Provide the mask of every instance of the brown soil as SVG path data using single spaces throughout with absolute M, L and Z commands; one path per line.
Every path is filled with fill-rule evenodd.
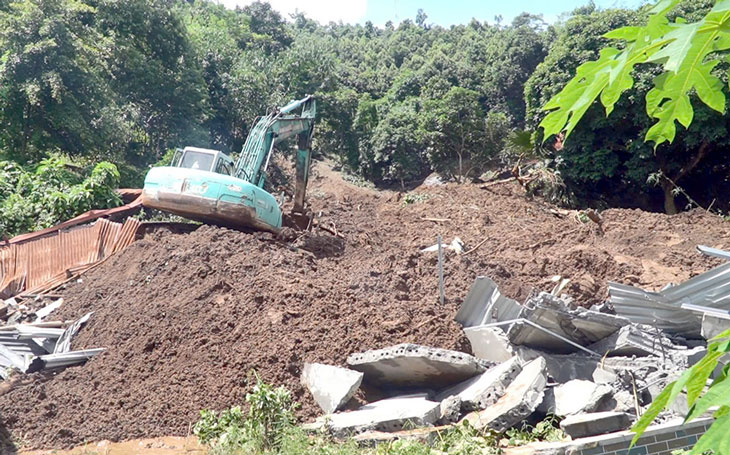
M 321 231 L 287 243 L 265 234 L 249 234 L 207 226 L 189 234 L 152 233 L 64 290 L 65 304 L 58 316 L 72 319 L 92 310 L 96 313 L 75 340 L 74 348 L 105 347 L 109 350 L 87 364 L 19 385 L 0 397 L 0 419 L 14 435 L 32 447 L 66 447 L 83 442 L 187 434 L 202 408 L 220 409 L 244 402 L 254 368 L 266 381 L 289 387 L 303 407 L 299 416 L 309 419 L 319 411 L 298 380 L 304 361 L 343 364 L 349 353 L 406 342 L 467 351 L 469 346 L 453 317 L 477 274 L 494 278 L 507 295 L 522 300 L 534 291 L 551 289 L 554 274 L 572 279 L 567 291 L 585 306 L 605 300 L 607 279 L 653 288 L 683 280 L 718 263 L 695 252 L 696 244 L 730 247 L 725 222 L 700 210 L 669 217 L 635 210 L 606 210 L 601 225 L 580 223 L 573 213 L 554 215 L 554 208 L 538 200 L 527 200 L 518 184 L 510 183 L 482 189 L 475 185 L 446 185 L 416 189 L 426 200 L 406 205 L 402 194 L 358 188 L 343 181 L 327 167 L 319 164 L 308 195 L 321 224 L 345 236 L 343 240 Z M 445 258 L 446 304 L 439 304 L 435 254 L 418 251 L 434 243 L 438 233 L 448 242 L 458 235 L 469 249 L 486 240 L 476 251 L 459 256 L 449 251 Z M 444 222 L 426 221 L 426 217 L 448 219 Z

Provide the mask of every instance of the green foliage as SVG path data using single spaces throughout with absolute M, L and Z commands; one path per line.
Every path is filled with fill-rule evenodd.
M 680 378 L 668 385 L 651 404 L 649 408 L 635 424 L 632 430 L 636 433 L 631 444 L 636 442 L 647 428 L 656 418 L 662 410 L 667 408 L 684 390 L 686 394 L 689 411 L 685 417 L 685 422 L 689 422 L 708 412 L 709 408 L 717 405 L 718 409 L 714 413 L 715 420 L 710 428 L 698 441 L 691 451 L 691 455 L 698 455 L 710 451 L 718 454 L 730 452 L 730 440 L 726 437 L 730 427 L 730 400 L 728 374 L 730 367 L 726 365 L 720 374 L 715 377 L 709 388 L 705 389 L 708 380 L 715 370 L 720 359 L 730 351 L 730 329 L 713 338 L 708 346 L 706 355 L 696 364 L 684 372 Z
M 93 167 L 88 173 L 81 172 L 65 158 L 55 155 L 43 160 L 31 173 L 12 162 L 0 162 L 0 186 L 5 190 L 0 193 L 0 235 L 10 237 L 23 233 L 48 227 L 92 209 L 116 207 L 121 204 L 121 199 L 115 191 L 118 186 L 120 175 L 115 165 L 108 162 L 102 162 Z
M 411 192 L 406 194 L 403 199 L 403 205 L 410 205 L 419 203 L 423 202 L 427 200 L 432 196 L 426 193 L 415 193 Z
M 519 429 L 515 428 L 507 430 L 506 435 L 510 446 L 518 446 L 528 444 L 532 442 L 540 441 L 555 442 L 564 440 L 566 436 L 562 430 L 555 425 L 559 422 L 554 416 L 550 416 L 538 423 L 533 427 L 525 424 Z
M 646 25 L 621 27 L 608 33 L 604 37 L 624 43 L 624 49 L 609 46 L 602 49 L 599 60 L 587 62 L 578 67 L 575 76 L 543 109 L 552 111 L 540 123 L 547 137 L 563 132 L 568 137 L 599 95 L 607 115 L 611 113 L 622 94 L 633 88 L 635 81 L 632 75 L 635 65 L 647 63 L 661 64 L 664 71 L 654 79 L 654 87 L 646 95 L 646 111 L 657 121 L 646 133 L 644 141 L 654 141 L 655 147 L 665 142 L 674 142 L 677 121 L 687 129 L 692 122 L 694 112 L 690 98 L 690 93 L 696 93 L 697 97 L 709 107 L 721 113 L 725 112 L 725 96 L 722 91 L 723 83 L 712 71 L 721 61 L 713 56 L 730 48 L 730 33 L 727 26 L 730 21 L 730 4 L 721 0 L 700 20 L 690 23 L 678 17 L 671 23 L 667 16 L 681 0 L 660 0 L 650 9 Z
M 228 453 L 232 450 L 253 453 L 279 449 L 290 434 L 295 422 L 294 411 L 298 405 L 292 400 L 291 393 L 284 387 L 275 388 L 264 382 L 254 372 L 256 383 L 251 393 L 246 394 L 246 401 L 249 406 L 248 415 L 244 417 L 241 407 L 233 407 L 218 414 L 214 411 L 202 410 L 200 418 L 193 428 L 193 432 L 203 443 L 213 445 L 215 450 L 224 453 Z
M 484 113 L 479 104 L 479 94 L 475 91 L 453 86 L 442 99 L 436 100 L 429 100 L 424 107 L 428 142 L 427 155 L 431 168 L 447 176 L 457 176 L 462 179 L 467 177 L 471 174 L 479 175 L 486 162 L 493 157 L 488 153 L 494 151 L 484 146 L 486 129 Z

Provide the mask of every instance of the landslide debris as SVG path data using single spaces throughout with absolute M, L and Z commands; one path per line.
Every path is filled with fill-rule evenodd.
M 266 234 L 249 234 L 206 225 L 187 235 L 157 230 L 87 274 L 63 292 L 65 304 L 56 316 L 69 319 L 93 310 L 94 316 L 75 339 L 74 349 L 103 346 L 108 350 L 82 367 L 70 368 L 56 375 L 40 375 L 6 393 L 0 401 L 0 423 L 33 447 L 66 447 L 86 441 L 186 434 L 202 408 L 220 409 L 243 403 L 254 368 L 265 381 L 289 387 L 302 405 L 300 418 L 314 417 L 319 410 L 298 380 L 305 361 L 343 365 L 348 354 L 406 342 L 469 352 L 471 347 L 453 317 L 477 274 L 493 277 L 504 294 L 521 301 L 537 290 L 551 290 L 555 274 L 572 280 L 565 291 L 585 306 L 605 300 L 607 279 L 650 288 L 684 280 L 719 263 L 693 251 L 698 243 L 727 249 L 729 236 L 721 219 L 698 210 L 674 216 L 617 209 L 602 212 L 603 224 L 584 223 L 572 213 L 561 212 L 539 200 L 527 200 L 517 183 L 481 188 L 476 185 L 445 185 L 416 188 L 417 197 L 356 187 L 341 180 L 337 174 L 319 164 L 308 196 L 320 222 L 344 238 L 321 232 L 283 241 Z M 458 235 L 466 244 L 467 251 L 483 241 L 477 250 L 460 256 L 449 250 L 445 257 L 446 303 L 439 304 L 435 253 L 419 253 L 434 242 L 438 233 L 447 241 Z

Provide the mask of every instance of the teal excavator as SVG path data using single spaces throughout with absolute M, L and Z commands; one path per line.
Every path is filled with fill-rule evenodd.
M 282 213 L 280 201 L 263 189 L 273 149 L 278 143 L 296 135 L 298 139 L 298 149 L 296 155 L 296 179 L 292 219 L 307 219 L 304 213 L 305 193 L 308 180 L 311 156 L 311 143 L 316 112 L 316 102 L 313 96 L 308 96 L 300 100 L 292 102 L 259 119 L 248 135 L 239 158 L 236 163 L 224 153 L 214 150 L 191 147 L 176 151 L 171 166 L 152 168 L 146 176 L 142 194 L 142 203 L 146 207 L 162 210 L 207 223 L 245 229 L 261 230 L 278 233 L 282 226 Z

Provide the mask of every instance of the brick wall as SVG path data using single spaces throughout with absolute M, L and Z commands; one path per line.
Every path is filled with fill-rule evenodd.
M 713 422 L 713 418 L 705 418 L 696 420 L 685 425 L 678 421 L 649 427 L 632 449 L 628 449 L 635 433 L 627 431 L 581 439 L 565 443 L 539 444 L 532 453 L 543 455 L 670 455 L 672 451 L 682 449 L 690 449 Z

